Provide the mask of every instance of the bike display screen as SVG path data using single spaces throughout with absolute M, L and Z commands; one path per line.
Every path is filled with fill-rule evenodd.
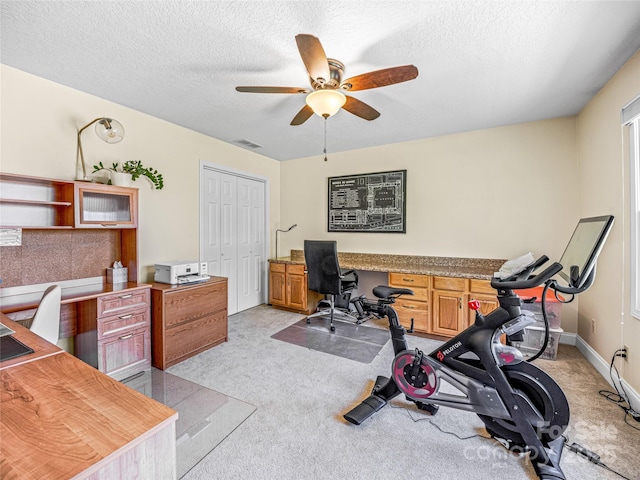
M 610 231 L 615 217 L 609 215 L 589 218 L 584 218 L 579 221 L 561 258 L 559 263 L 564 267 L 559 274 L 567 283 L 571 287 L 578 288 L 582 287 L 588 278 L 594 267 L 598 256 Z

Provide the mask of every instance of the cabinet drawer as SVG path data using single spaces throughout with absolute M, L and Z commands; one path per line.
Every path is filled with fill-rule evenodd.
M 149 327 L 144 327 L 119 336 L 114 336 L 98 342 L 98 369 L 102 372 L 118 380 L 125 378 L 146 369 L 150 368 L 150 331 Z
M 149 288 L 134 290 L 126 290 L 119 293 L 102 296 L 97 298 L 97 316 L 100 317 L 117 314 L 123 310 L 147 308 L 150 304 L 150 300 Z
M 409 301 L 418 302 L 429 302 L 429 290 L 424 287 L 413 287 L 405 285 L 390 284 L 391 287 L 395 287 L 408 288 L 413 291 L 413 295 L 403 295 L 402 298 Z
M 150 326 L 150 316 L 149 309 L 147 308 L 134 312 L 129 312 L 118 315 L 101 318 L 99 318 L 97 322 L 98 330 L 98 340 L 114 335 L 118 335 L 133 329 L 146 327 Z
M 274 272 L 278 272 L 283 273 L 286 271 L 286 264 L 280 263 L 270 263 L 270 271 Z
M 288 274 L 299 275 L 304 275 L 306 270 L 306 266 L 305 265 L 295 264 L 287 264 L 286 267 L 286 271 Z
M 443 277 L 433 277 L 433 289 L 438 290 L 448 290 L 464 292 L 467 288 L 467 284 L 468 280 L 463 278 Z
M 497 295 L 497 290 L 490 286 L 490 280 L 470 279 L 470 291 L 474 293 L 481 293 L 492 294 Z
M 422 332 L 428 332 L 429 323 L 428 304 L 423 302 L 409 300 L 405 298 L 397 299 L 393 306 L 397 313 L 401 324 L 407 328 L 411 327 L 411 318 L 414 322 L 414 330 Z
M 417 274 L 411 274 L 395 273 L 391 272 L 393 273 L 389 273 L 389 283 L 393 285 L 411 288 L 412 287 L 428 287 L 429 276 L 425 275 Z
M 173 327 L 165 332 L 165 341 L 166 347 L 165 360 L 167 367 L 173 365 L 182 359 L 196 354 L 208 348 L 214 344 L 225 340 L 227 335 L 227 318 L 226 311 L 222 311 L 202 318 Z
M 164 309 L 165 323 L 166 328 L 174 326 L 206 316 L 216 312 L 224 311 L 225 316 L 226 314 L 227 302 L 226 283 L 215 283 L 205 287 L 181 289 L 166 294 Z

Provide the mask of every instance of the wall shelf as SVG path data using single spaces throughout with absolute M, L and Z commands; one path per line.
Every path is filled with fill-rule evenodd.
M 80 181 L 51 179 L 0 172 L 0 228 L 20 228 L 27 231 L 40 230 L 50 230 L 79 231 L 89 229 L 118 231 L 119 238 L 113 256 L 129 269 L 129 281 L 137 282 L 137 236 L 138 214 L 138 188 L 122 187 Z M 8 268 L 12 265 L 3 263 L 3 268 Z M 42 259 L 36 259 L 40 264 Z

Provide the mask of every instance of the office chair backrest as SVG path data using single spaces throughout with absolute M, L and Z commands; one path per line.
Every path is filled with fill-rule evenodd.
M 34 317 L 31 326 L 29 330 L 55 345 L 59 340 L 60 318 L 61 288 L 57 285 L 52 285 L 46 289 L 41 300 Z
M 305 261 L 308 273 L 308 287 L 312 290 L 324 294 L 329 294 L 338 295 L 342 293 L 341 284 L 341 271 L 339 265 L 337 251 L 337 243 L 333 241 L 304 240 L 304 249 Z

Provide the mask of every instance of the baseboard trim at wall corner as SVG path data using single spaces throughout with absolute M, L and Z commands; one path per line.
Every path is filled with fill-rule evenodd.
M 573 346 L 576 346 L 577 338 L 577 334 L 575 333 L 562 333 L 560 336 L 559 343 L 561 344 L 565 344 Z
M 614 389 L 610 373 L 610 363 L 606 361 L 585 341 L 580 336 L 576 335 L 576 347 L 591 364 Z M 637 411 L 640 409 L 640 394 L 623 379 L 620 379 L 621 383 L 632 407 Z

